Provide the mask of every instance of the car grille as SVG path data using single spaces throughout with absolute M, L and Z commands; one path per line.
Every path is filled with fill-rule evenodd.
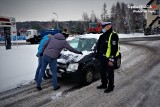
M 58 62 L 57 67 L 60 68 L 66 69 L 68 67 L 66 66 L 68 65 L 59 63 Z

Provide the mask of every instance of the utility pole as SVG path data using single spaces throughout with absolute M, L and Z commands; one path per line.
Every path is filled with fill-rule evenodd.
M 58 14 L 54 12 L 52 13 L 55 14 L 57 17 L 57 29 L 59 29 L 58 22 Z

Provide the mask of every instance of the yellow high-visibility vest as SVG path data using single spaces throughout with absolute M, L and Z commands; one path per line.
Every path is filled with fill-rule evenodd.
M 113 33 L 116 33 L 118 37 L 118 34 L 115 32 L 114 32 L 110 34 L 108 42 L 108 47 L 106 53 L 106 57 L 109 58 L 110 58 L 111 50 L 111 38 Z M 118 50 L 116 54 L 116 56 L 119 56 L 120 49 L 119 46 L 119 40 L 118 42 Z

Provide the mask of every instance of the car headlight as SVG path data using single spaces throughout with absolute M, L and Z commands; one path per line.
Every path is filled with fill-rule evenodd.
M 69 67 L 68 65 L 67 71 L 69 71 L 73 72 L 77 70 L 78 70 L 78 68 L 79 64 L 77 63 L 72 63 L 74 64 L 69 64 Z

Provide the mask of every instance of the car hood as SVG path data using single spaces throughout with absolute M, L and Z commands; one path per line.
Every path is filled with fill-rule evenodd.
M 75 53 L 68 51 L 64 51 L 64 49 L 61 53 L 61 55 L 59 59 L 56 61 L 59 63 L 63 63 L 64 64 L 78 62 L 79 61 L 87 55 L 88 55 L 93 52 L 89 51 L 82 51 L 83 55 L 79 54 L 75 54 Z

